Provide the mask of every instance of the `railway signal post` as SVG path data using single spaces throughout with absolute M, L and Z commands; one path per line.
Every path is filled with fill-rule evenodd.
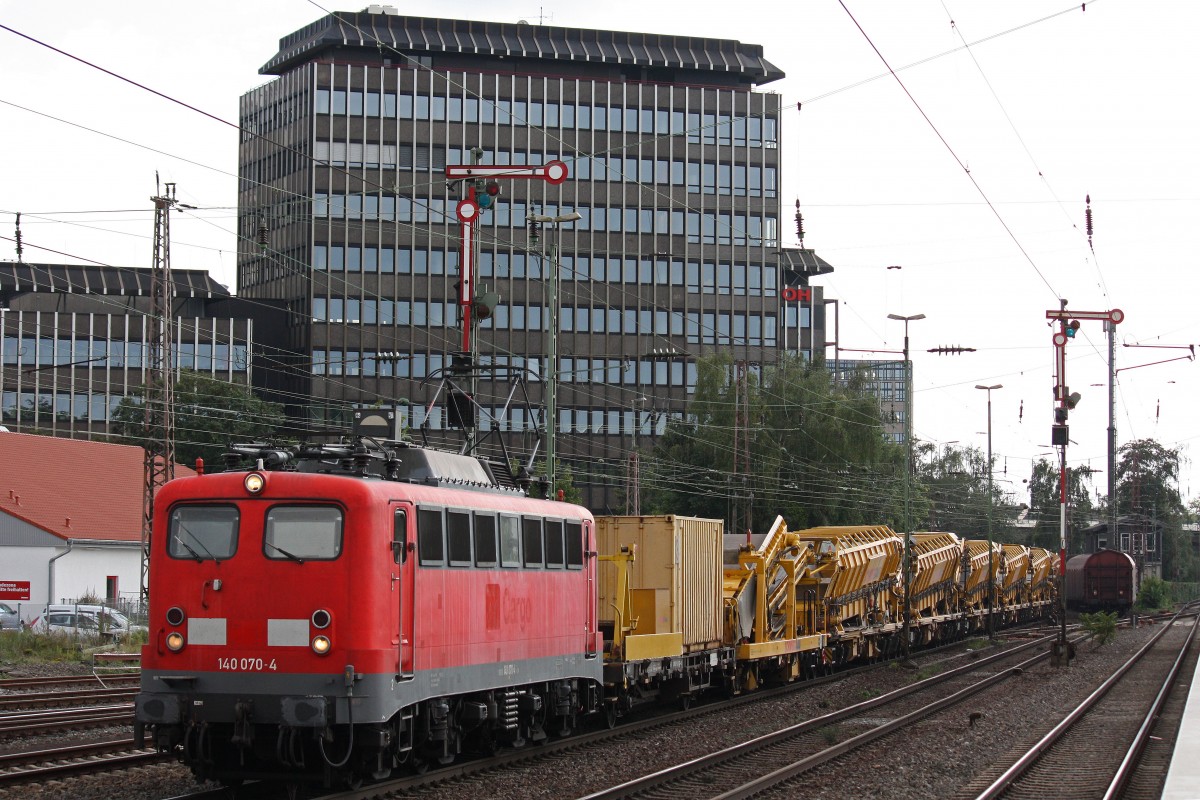
M 1052 335 L 1052 342 L 1055 348 L 1054 424 L 1052 428 L 1052 444 L 1060 449 L 1060 582 L 1059 599 L 1060 635 L 1052 650 L 1052 662 L 1057 666 L 1068 666 L 1070 658 L 1070 646 L 1067 640 L 1065 584 L 1068 540 L 1067 535 L 1067 478 L 1066 453 L 1069 437 L 1067 421 L 1069 412 L 1079 401 L 1080 395 L 1069 391 L 1065 373 L 1066 363 L 1066 345 L 1074 337 L 1080 326 L 1080 320 L 1100 320 L 1114 326 L 1124 320 L 1124 314 L 1119 308 L 1106 311 L 1067 311 L 1067 300 L 1061 299 L 1059 309 L 1046 311 L 1046 319 L 1059 321 L 1059 329 Z
M 478 362 L 478 343 L 472 335 L 473 328 L 492 313 L 500 298 L 492 292 L 477 292 L 476 286 L 479 239 L 477 229 L 482 212 L 494 207 L 500 194 L 500 181 L 516 179 L 539 180 L 556 187 L 567 179 L 569 172 L 567 164 L 559 160 L 552 160 L 541 166 L 511 165 L 446 165 L 445 172 L 448 184 L 458 181 L 465 186 L 465 195 L 456 206 L 456 214 L 461 226 L 461 254 L 458 286 L 462 325 L 462 351 L 451 356 L 454 374 L 471 376 L 471 387 L 460 407 L 469 412 L 469 420 L 463 420 L 467 443 L 464 452 L 474 450 L 475 406 L 475 384 Z M 481 148 L 472 148 L 473 161 L 477 162 L 483 155 Z

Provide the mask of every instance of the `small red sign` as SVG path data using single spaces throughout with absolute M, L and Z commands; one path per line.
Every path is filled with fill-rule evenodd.
M 26 581 L 18 581 L 0 580 L 0 600 L 31 600 L 30 582 Z

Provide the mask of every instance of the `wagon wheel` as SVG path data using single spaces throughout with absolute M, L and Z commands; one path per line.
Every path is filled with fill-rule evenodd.
M 693 699 L 693 695 L 689 694 L 681 694 L 678 699 L 678 704 L 681 711 L 686 711 L 690 709 Z
M 607 728 L 611 730 L 615 727 L 617 720 L 617 710 L 615 702 L 609 702 L 604 705 L 605 724 Z

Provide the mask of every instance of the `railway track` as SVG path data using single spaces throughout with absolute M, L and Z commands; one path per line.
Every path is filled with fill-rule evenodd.
M 11 712 L 0 714 L 0 737 L 7 737 L 40 734 L 55 730 L 74 729 L 88 727 L 123 725 L 131 725 L 133 721 L 133 703 L 128 703 L 63 709 Z
M 100 771 L 137 766 L 169 760 L 169 756 L 159 754 L 152 750 L 138 749 L 131 738 L 118 740 L 60 747 L 14 753 L 0 754 L 0 790 L 14 785 L 61 778 L 72 775 L 91 774 Z
M 79 684 L 100 686 L 115 683 L 129 683 L 135 685 L 140 678 L 140 672 L 136 671 L 114 672 L 105 675 L 103 681 L 93 674 L 73 676 L 56 676 L 5 678 L 0 679 L 0 694 L 14 690 L 37 689 L 60 685 L 70 685 Z
M 789 794 L 794 780 L 825 763 L 865 747 L 883 737 L 902 731 L 905 727 L 974 696 L 1048 658 L 1048 651 L 1029 655 L 1052 639 L 1049 635 L 928 678 L 880 696 L 713 753 L 587 796 L 586 800 L 650 797 L 660 800 L 703 797 L 724 800 L 751 797 L 774 789 Z M 844 739 L 846 731 L 865 727 L 864 732 Z M 973 674 L 981 671 L 989 673 L 978 679 Z
M 101 700 L 110 701 L 127 700 L 131 701 L 138 691 L 136 686 L 129 687 L 95 688 L 66 691 L 38 692 L 30 692 L 0 697 L 0 712 L 15 710 L 22 710 L 94 703 Z
M 981 800 L 997 798 L 1120 798 L 1135 772 L 1154 725 L 1195 644 L 1199 617 L 1185 625 L 1165 625 L 1161 631 L 1030 749 L 1018 753 L 1006 770 L 1004 766 L 971 785 L 972 795 Z M 1141 777 L 1142 792 L 1152 776 Z
M 814 690 L 825 684 L 839 681 L 854 674 L 892 668 L 896 662 L 883 662 L 823 677 L 758 691 L 722 701 L 696 705 L 688 710 L 642 719 L 635 717 L 628 718 L 612 730 L 579 733 L 562 739 L 554 739 L 536 747 L 529 747 L 487 758 L 464 762 L 418 775 L 409 775 L 321 796 L 320 800 L 362 800 L 425 792 L 438 785 L 451 785 L 459 780 L 474 781 L 474 776 L 494 770 L 515 769 L 541 769 L 537 762 L 546 762 L 561 771 L 564 758 L 569 759 L 571 754 L 595 746 L 607 746 L 622 738 L 637 739 L 656 729 L 678 728 L 681 735 L 693 735 L 704 723 L 702 717 L 744 708 L 748 717 L 755 713 L 749 710 L 754 704 L 776 701 L 798 691 Z M 961 641 L 941 647 L 924 651 L 923 668 L 936 672 L 950 662 L 940 650 L 963 647 Z M 1023 652 L 1044 645 L 1046 640 L 1040 639 L 1011 647 L 1003 653 Z M 969 670 L 992 662 L 989 657 L 970 662 Z M 687 796 L 689 800 L 695 800 L 697 793 L 693 789 Z M 712 796 L 710 791 L 700 796 Z

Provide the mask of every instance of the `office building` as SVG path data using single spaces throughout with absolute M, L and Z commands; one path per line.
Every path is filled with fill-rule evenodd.
M 478 224 L 477 295 L 495 302 L 474 336 L 478 364 L 495 368 L 473 387 L 483 411 L 478 434 L 507 427 L 521 446 L 530 445 L 540 418 L 549 368 L 559 377 L 554 427 L 559 458 L 597 510 L 618 509 L 628 451 L 684 412 L 695 381 L 696 358 L 720 352 L 754 365 L 773 363 L 785 352 L 823 354 L 821 291 L 783 293 L 833 269 L 811 251 L 783 245 L 793 237 L 780 197 L 782 99 L 760 88 L 784 77 L 757 46 L 730 40 L 401 16 L 388 7 L 373 6 L 362 12 L 332 14 L 286 36 L 260 71 L 272 79 L 241 98 L 239 296 L 284 301 L 292 313 L 288 347 L 311 358 L 298 366 L 285 388 L 299 400 L 289 409 L 315 433 L 347 431 L 355 408 L 398 405 L 409 426 L 446 434 L 451 421 L 442 403 L 426 408 L 463 340 L 459 299 L 461 226 L 455 210 L 471 186 L 446 179 L 446 165 L 540 166 L 561 159 L 570 174 L 560 185 L 535 178 L 496 180 L 500 193 Z M 561 217 L 577 213 L 581 218 L 529 229 L 528 216 Z M 551 302 L 558 302 L 558 332 L 551 347 Z M 518 373 L 528 378 L 517 391 L 509 378 Z M 549 297 L 552 270 L 559 290 Z
M 0 262 L 0 335 L 3 351 L 0 373 L 0 408 L 3 425 L 14 431 L 35 432 L 69 438 L 104 438 L 109 432 L 109 419 L 122 398 L 134 393 L 146 382 L 150 353 L 151 270 L 100 266 L 58 265 Z M 274 331 L 284 328 L 282 311 L 262 303 L 248 303 L 234 297 L 202 270 L 172 270 L 175 370 L 191 370 L 243 385 L 254 385 L 252 365 L 263 343 L 255 339 L 255 319 L 259 321 L 271 360 L 281 358 Z

